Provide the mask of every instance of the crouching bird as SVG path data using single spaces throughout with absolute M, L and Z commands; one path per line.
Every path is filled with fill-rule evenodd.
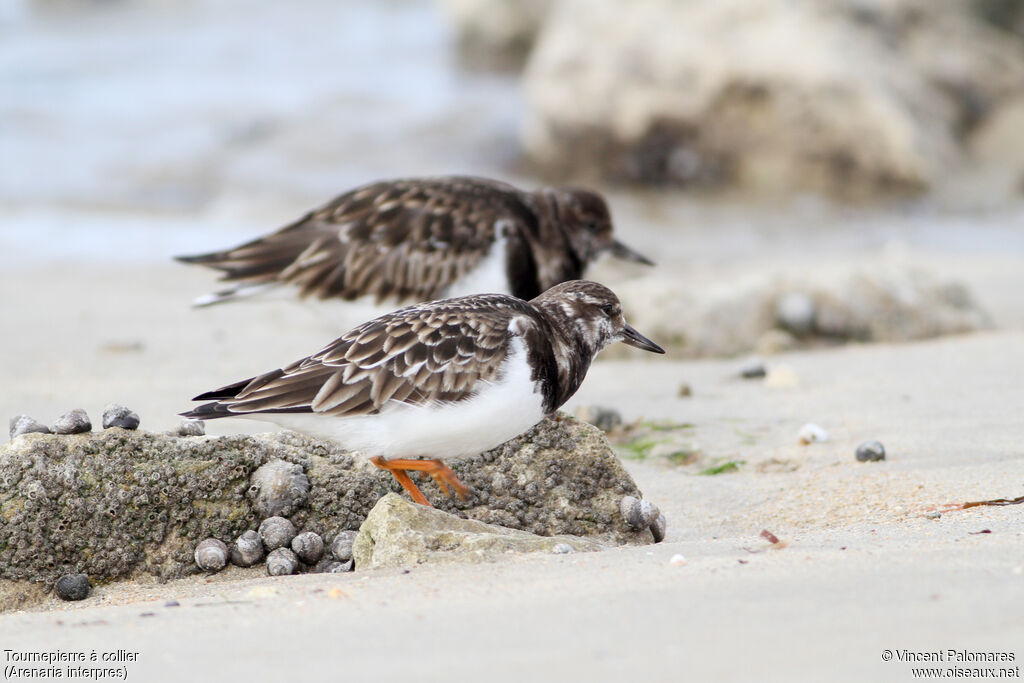
M 286 366 L 197 396 L 194 401 L 210 401 L 181 415 L 198 419 L 240 417 L 270 421 L 295 431 L 331 440 L 365 455 L 377 466 L 390 471 L 415 502 L 431 505 L 406 473 L 413 470 L 428 473 L 445 493 L 465 496 L 467 490 L 443 460 L 474 455 L 495 447 L 524 432 L 555 411 L 578 390 L 597 352 L 616 341 L 659 354 L 665 351 L 625 322 L 617 295 L 596 282 L 577 280 L 557 285 L 528 302 L 504 294 L 478 294 L 410 306 L 361 324 L 314 354 Z
M 599 193 L 579 188 L 544 187 L 530 192 L 487 178 L 448 176 L 380 181 L 351 190 L 275 232 L 227 250 L 176 258 L 186 263 L 203 265 L 220 271 L 227 288 L 195 299 L 194 306 L 207 306 L 290 287 L 300 298 L 348 301 L 365 298 L 402 304 L 481 292 L 501 292 L 529 300 L 557 283 L 582 278 L 588 266 L 605 252 L 624 260 L 651 265 L 651 261 L 614 238 L 610 210 Z

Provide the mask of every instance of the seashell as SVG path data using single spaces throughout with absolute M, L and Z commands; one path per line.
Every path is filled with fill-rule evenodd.
M 665 539 L 667 528 L 667 520 L 664 514 L 659 511 L 657 517 L 650 525 L 650 529 L 652 533 L 655 543 L 659 543 Z
M 175 435 L 184 437 L 201 436 L 205 436 L 205 423 L 201 420 L 187 418 L 183 418 L 174 433 Z
M 651 502 L 646 500 L 638 499 L 632 496 L 624 496 L 620 502 L 620 511 L 623 516 L 630 527 L 636 530 L 641 530 L 650 527 L 652 523 L 656 520 L 660 512 L 657 506 Z
M 57 418 L 57 419 L 51 427 L 51 431 L 56 434 L 75 434 L 88 432 L 92 430 L 92 424 L 86 412 L 81 409 L 74 409 Z
M 218 539 L 209 538 L 200 542 L 196 547 L 194 554 L 194 558 L 197 566 L 201 569 L 208 571 L 218 571 L 224 568 L 228 562 L 229 553 L 227 545 Z
M 115 427 L 131 430 L 137 429 L 140 423 L 140 419 L 138 414 L 123 406 L 115 404 L 108 404 L 104 409 L 102 416 L 102 425 L 103 429 Z
M 11 439 L 26 433 L 50 433 L 50 428 L 27 415 L 18 415 L 11 418 L 9 422 L 9 435 Z
M 250 567 L 261 561 L 264 557 L 264 548 L 262 539 L 256 531 L 248 530 L 239 536 L 230 548 L 230 559 L 233 564 L 240 567 Z
M 558 543 L 553 546 L 552 551 L 553 554 L 569 554 L 575 552 L 573 547 L 566 543 Z
M 828 441 L 829 435 L 827 431 L 821 427 L 812 423 L 807 423 L 799 431 L 798 436 L 800 443 L 806 445 L 817 442 L 823 442 Z
M 283 547 L 279 547 L 268 554 L 266 562 L 267 572 L 269 576 L 281 576 L 294 574 L 298 570 L 299 562 L 298 558 L 290 548 Z
M 61 577 L 57 582 L 55 587 L 55 591 L 58 597 L 63 600 L 72 601 L 82 600 L 89 596 L 91 585 L 87 574 L 69 574 Z
M 330 559 L 324 559 L 315 566 L 314 573 L 345 573 L 353 571 L 353 561 L 341 562 Z
M 303 470 L 302 466 L 279 459 L 274 459 L 262 465 L 254 471 L 250 478 L 250 484 L 247 495 L 260 517 L 285 516 L 293 514 L 306 504 L 310 488 L 310 482 Z
M 292 522 L 286 518 L 277 516 L 273 516 L 266 519 L 260 524 L 258 532 L 264 546 L 267 551 L 273 551 L 280 548 L 289 546 L 291 542 L 296 536 L 296 529 Z
M 331 552 L 336 561 L 343 562 L 347 562 L 353 559 L 352 552 L 353 544 L 358 532 L 351 530 L 346 530 L 337 534 L 331 544 Z
M 687 559 L 681 554 L 676 553 L 671 557 L 669 561 L 670 565 L 675 566 L 681 566 L 687 564 Z
M 767 371 L 764 362 L 760 358 L 755 356 L 747 359 L 740 368 L 739 373 L 742 378 L 747 379 L 754 379 L 766 377 Z
M 885 448 L 879 441 L 873 440 L 862 442 L 857 448 L 855 454 L 856 460 L 860 462 L 882 461 L 886 459 Z
M 324 553 L 324 543 L 321 537 L 314 532 L 304 532 L 295 536 L 291 542 L 291 548 L 302 562 L 306 564 L 313 565 L 319 561 Z

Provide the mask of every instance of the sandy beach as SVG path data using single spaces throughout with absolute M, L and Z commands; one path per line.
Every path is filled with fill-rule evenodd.
M 261 567 L 158 583 L 149 576 L 99 586 L 79 604 L 51 598 L 27 610 L 0 614 L 4 680 L 42 678 L 18 673 L 38 653 L 60 651 L 62 678 L 99 666 L 108 680 L 499 681 L 908 681 L 923 677 L 1019 677 L 1024 650 L 1024 505 L 940 511 L 946 505 L 1024 495 L 1024 209 L 1021 193 L 1019 53 L 983 32 L 948 44 L 940 29 L 953 5 L 905 25 L 932 31 L 923 43 L 889 44 L 903 29 L 899 2 L 891 14 L 861 7 L 808 19 L 797 4 L 779 3 L 778 33 L 720 17 L 715 2 L 703 13 L 723 32 L 743 24 L 735 72 L 728 71 L 718 35 L 708 31 L 708 52 L 669 63 L 620 43 L 614 20 L 603 37 L 567 39 L 532 76 L 549 76 L 528 99 L 518 72 L 467 68 L 456 56 L 457 28 L 434 2 L 302 2 L 302 11 L 267 0 L 73 4 L 16 0 L 0 10 L 0 146 L 16 170 L 0 180 L 0 419 L 25 413 L 48 425 L 68 409 L 85 408 L 97 430 L 105 404 L 120 403 L 140 414 L 142 430 L 172 430 L 194 395 L 305 357 L 376 311 L 368 306 L 321 307 L 284 298 L 192 310 L 189 301 L 216 288 L 213 274 L 170 258 L 236 245 L 289 222 L 343 190 L 380 178 L 452 173 L 488 175 L 527 187 L 585 180 L 545 176 L 529 163 L 525 118 L 559 127 L 563 95 L 583 83 L 586 97 L 630 105 L 611 124 L 642 121 L 693 76 L 723 106 L 614 150 L 633 165 L 629 182 L 594 181 L 608 199 L 619 238 L 658 262 L 656 269 L 600 263 L 589 275 L 630 296 L 625 308 L 684 336 L 754 317 L 743 303 L 779 279 L 813 283 L 856 270 L 883 303 L 864 315 L 931 314 L 929 294 L 952 292 L 977 321 L 971 332 L 900 343 L 862 343 L 820 335 L 765 358 L 766 379 L 741 380 L 742 353 L 712 349 L 700 358 L 666 338 L 667 357 L 609 350 L 565 409 L 611 407 L 626 421 L 672 423 L 694 462 L 620 450 L 626 469 L 669 520 L 664 543 L 587 553 L 511 556 L 503 562 L 270 578 Z M 670 82 L 630 98 L 606 98 L 595 84 L 615 82 L 577 72 L 594 46 L 609 54 L 609 74 L 661 73 Z M 769 185 L 809 168 L 807 182 L 765 197 L 728 183 L 732 160 Z M 748 49 L 787 58 L 762 88 L 745 86 Z M 868 193 L 862 203 L 833 202 L 813 192 L 848 180 Z M 269 432 L 267 423 L 223 420 L 206 425 L 210 435 Z M 854 450 L 867 439 L 885 444 L 885 461 L 858 463 Z M 828 441 L 802 445 L 797 434 L 810 422 L 829 432 Z M 754 134 L 737 138 L 714 126 L 751 123 Z M 709 163 L 691 140 L 723 144 Z M 797 108 L 797 114 L 764 114 L 770 100 Z M 755 349 L 756 335 L 727 340 L 729 348 Z M 682 324 L 691 301 L 707 313 Z M 727 185 L 702 192 L 705 173 Z M 583 136 L 562 151 L 591 149 Z M 659 319 L 663 292 L 674 296 Z
M 49 603 L 0 618 L 0 640 L 12 650 L 127 650 L 140 653 L 125 669 L 135 681 L 197 676 L 277 678 L 305 670 L 310 680 L 447 679 L 461 671 L 495 680 L 555 679 L 738 680 L 911 680 L 910 663 L 881 661 L 883 650 L 1020 651 L 1024 628 L 1011 606 L 1024 596 L 1024 556 L 1019 507 L 985 507 L 924 517 L 937 504 L 1019 496 L 1023 426 L 1016 413 L 1024 397 L 1015 372 L 1024 365 L 1024 332 L 1003 330 L 902 345 L 866 345 L 771 356 L 768 367 L 786 367 L 792 380 L 783 386 L 737 378 L 738 360 L 598 362 L 571 405 L 613 405 L 627 418 L 685 420 L 705 457 L 744 461 L 738 472 L 700 477 L 693 468 L 625 460 L 645 496 L 659 504 L 669 520 L 668 538 L 659 545 L 566 556 L 514 557 L 501 564 L 270 579 L 257 570 L 231 570 L 212 578 L 102 585 L 83 604 Z M 284 320 L 316 326 L 319 315 L 282 304 L 253 317 L 250 309 L 223 307 L 215 317 L 183 307 L 181 293 L 203 283 L 193 270 L 167 265 L 138 270 L 43 269 L 24 272 L 10 318 L 19 323 L 4 340 L 4 414 L 27 412 L 47 421 L 76 405 L 96 416 L 106 401 L 123 402 L 139 412 L 145 429 L 169 429 L 194 392 L 252 370 L 266 358 L 294 356 L 311 333 L 274 334 Z M 865 439 L 880 439 L 889 453 L 885 463 L 856 463 L 853 449 Z M 88 278 L 90 306 L 59 316 L 55 309 Z M 832 435 L 826 443 L 799 445 L 796 433 L 805 422 L 818 423 Z M 265 431 L 260 423 L 210 424 L 211 433 Z M 769 549 L 762 528 L 789 543 L 785 549 Z M 677 396 L 682 381 L 692 386 L 692 397 Z M 687 558 L 681 567 L 669 563 L 675 553 Z

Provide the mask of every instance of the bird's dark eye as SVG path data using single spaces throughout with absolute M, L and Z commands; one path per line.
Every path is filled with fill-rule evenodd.
M 613 317 L 616 312 L 616 308 L 614 304 L 605 304 L 601 306 L 602 312 L 608 316 Z
M 597 231 L 598 227 L 597 221 L 592 219 L 584 220 L 584 226 L 588 231 L 595 232 Z

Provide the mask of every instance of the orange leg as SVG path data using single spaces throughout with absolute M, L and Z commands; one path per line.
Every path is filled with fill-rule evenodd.
M 463 501 L 469 492 L 468 488 L 460 482 L 454 472 L 440 460 L 428 460 L 396 459 L 386 460 L 382 457 L 377 456 L 370 459 L 373 464 L 391 472 L 415 502 L 429 506 L 430 504 L 404 471 L 423 471 L 432 477 L 439 487 L 446 495 L 451 496 L 453 490 Z

